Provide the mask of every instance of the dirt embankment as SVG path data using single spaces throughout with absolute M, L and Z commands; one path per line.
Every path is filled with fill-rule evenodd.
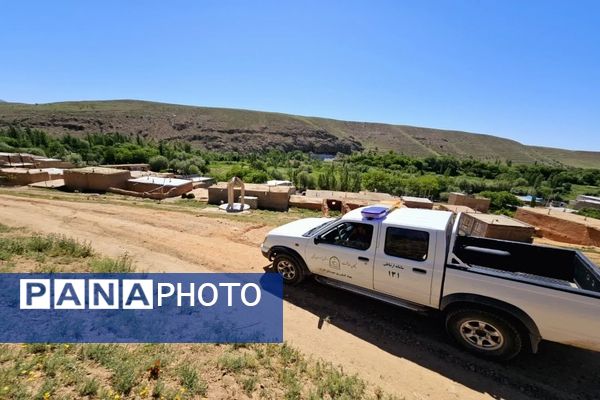
M 600 224 L 595 221 L 588 222 L 586 218 L 582 216 L 559 212 L 550 213 L 546 214 L 546 210 L 519 208 L 515 214 L 515 218 L 532 225 L 538 228 L 544 238 L 566 243 L 579 245 L 600 247 Z
M 496 364 L 476 358 L 455 348 L 444 335 L 440 322 L 435 316 L 423 316 L 375 301 L 310 282 L 299 287 L 286 289 L 284 308 L 284 338 L 305 353 L 342 365 L 346 372 L 354 373 L 387 391 L 408 399 L 597 399 L 600 392 L 600 357 L 595 353 L 551 343 L 542 343 L 539 355 L 525 355 L 508 364 Z M 92 199 L 80 202 L 22 198 L 0 194 L 0 222 L 12 226 L 22 226 L 45 233 L 59 233 L 91 242 L 96 250 L 112 257 L 128 252 L 136 261 L 139 269 L 147 271 L 189 272 L 194 271 L 230 271 L 261 272 L 268 264 L 257 248 L 270 226 L 143 207 L 100 203 Z

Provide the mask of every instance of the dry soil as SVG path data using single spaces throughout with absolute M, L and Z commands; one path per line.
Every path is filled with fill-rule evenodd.
M 346 372 L 355 373 L 373 384 L 407 399 L 487 399 L 491 398 L 522 399 L 600 399 L 600 354 L 553 343 L 542 343 L 539 355 L 525 354 L 505 365 L 484 361 L 455 348 L 444 334 L 441 322 L 435 315 L 424 316 L 309 281 L 297 288 L 286 288 L 284 310 L 284 339 L 305 353 L 342 365 Z M 260 272 L 270 264 L 262 257 L 258 246 L 271 227 L 265 225 L 144 207 L 101 203 L 95 198 L 72 201 L 26 198 L 3 194 L 0 198 L 0 222 L 10 226 L 22 226 L 38 232 L 63 234 L 91 242 L 95 250 L 110 256 L 118 256 L 127 251 L 136 261 L 138 269 L 155 272 L 235 271 Z

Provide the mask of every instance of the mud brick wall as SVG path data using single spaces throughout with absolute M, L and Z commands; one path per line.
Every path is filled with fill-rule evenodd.
M 83 169 L 64 170 L 64 174 L 65 186 L 71 190 L 88 191 L 96 191 L 103 192 L 108 190 L 108 188 L 112 187 L 125 189 L 127 185 L 127 180 L 130 179 L 130 172 L 126 170 L 112 170 L 109 172 L 104 172 L 101 168 L 95 173 L 93 168 L 85 168 Z
M 448 204 L 453 205 L 457 205 L 466 206 L 471 208 L 476 211 L 484 213 L 488 212 L 490 204 L 490 199 L 474 197 L 458 193 L 449 193 Z
M 289 207 L 290 195 L 296 189 L 293 187 L 277 186 L 257 185 L 247 184 L 245 187 L 245 196 L 254 196 L 258 198 L 258 208 L 279 211 L 287 211 Z M 219 183 L 208 188 L 208 203 L 218 205 L 228 202 L 227 193 L 227 184 Z M 234 201 L 237 202 L 241 193 L 240 187 L 234 189 Z
M 189 192 L 193 190 L 193 184 L 190 180 L 188 183 L 180 185 L 175 186 L 167 185 L 163 185 L 155 183 L 147 182 L 139 183 L 141 182 L 127 182 L 127 189 L 133 191 L 141 193 L 157 193 L 164 194 L 168 197 L 176 197 Z

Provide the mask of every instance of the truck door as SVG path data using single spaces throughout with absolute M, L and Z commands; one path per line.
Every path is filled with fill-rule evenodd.
M 383 225 L 380 237 L 381 243 L 377 250 L 374 269 L 374 289 L 393 296 L 419 304 L 430 305 L 431 284 L 435 260 L 436 234 L 422 230 L 388 226 Z
M 373 269 L 376 244 L 377 225 L 368 223 L 344 221 L 335 225 L 315 238 L 315 244 L 309 247 L 307 261 L 316 273 L 320 275 L 366 288 L 373 289 Z

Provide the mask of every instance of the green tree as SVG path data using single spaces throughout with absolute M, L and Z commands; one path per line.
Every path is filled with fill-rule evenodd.
M 264 171 L 260 170 L 254 170 L 256 171 L 252 171 L 245 176 L 245 181 L 249 182 L 250 183 L 266 183 L 266 182 L 269 178 L 268 174 Z
M 200 170 L 199 169 L 196 165 L 192 164 L 189 164 L 186 169 L 186 173 L 189 175 L 195 175 L 199 174 Z
M 65 157 L 65 161 L 69 162 L 76 166 L 80 166 L 83 165 L 83 159 L 81 155 L 77 153 L 70 153 Z
M 489 198 L 491 200 L 490 205 L 490 210 L 498 212 L 505 212 L 510 210 L 517 206 L 522 206 L 523 204 L 516 196 L 509 192 L 501 191 L 503 192 L 497 192 L 486 191 L 479 193 L 481 196 Z
M 149 161 L 150 169 L 157 172 L 165 170 L 169 167 L 169 160 L 164 156 L 158 155 L 158 156 L 151 157 Z

